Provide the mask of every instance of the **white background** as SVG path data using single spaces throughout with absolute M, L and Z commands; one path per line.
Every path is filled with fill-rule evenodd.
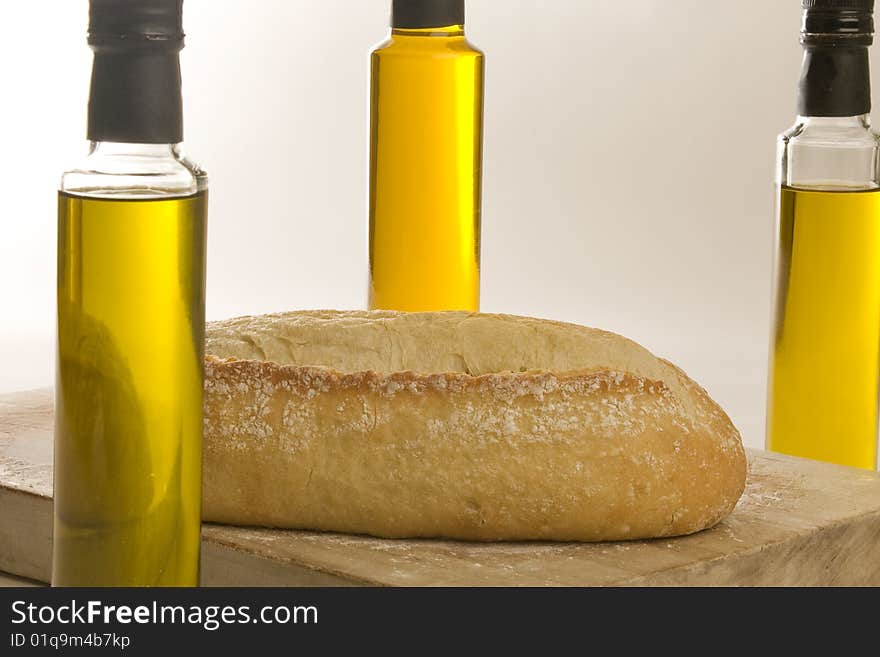
M 568 320 L 618 331 L 681 365 L 727 409 L 750 446 L 762 446 L 772 245 L 774 139 L 793 120 L 801 51 L 798 42 L 801 0 L 468 0 L 467 34 L 487 55 L 484 174 L 482 309 Z M 362 308 L 366 290 L 366 194 L 368 51 L 386 36 L 390 0 L 185 0 L 187 47 L 182 55 L 187 149 L 211 174 L 208 283 L 208 319 L 297 308 Z M 0 118 L 5 152 L 0 167 L 3 182 L 0 227 L 0 392 L 50 385 L 52 381 L 56 188 L 59 175 L 82 155 L 91 54 L 86 44 L 87 0 L 4 1 Z

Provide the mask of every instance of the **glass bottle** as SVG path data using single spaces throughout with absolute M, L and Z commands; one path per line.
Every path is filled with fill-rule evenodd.
M 393 0 L 391 37 L 371 54 L 371 115 L 369 224 L 370 308 L 412 311 L 455 310 L 479 310 L 481 166 L 484 56 L 464 36 L 464 0 Z
M 183 155 L 179 52 L 182 47 L 181 0 L 91 0 L 89 38 L 94 57 L 88 116 L 89 153 L 81 164 L 63 175 L 58 200 L 58 279 L 53 584 L 97 586 L 197 585 L 199 576 L 204 306 L 207 177 Z
M 796 124 L 780 137 L 778 153 L 778 216 L 776 242 L 773 331 L 771 350 L 766 448 L 793 455 L 869 469 L 877 468 L 878 381 L 880 374 L 880 178 L 878 174 L 878 136 L 871 130 L 869 114 L 871 108 L 868 51 L 873 35 L 873 0 L 804 0 L 804 20 L 801 41 L 805 49 Z

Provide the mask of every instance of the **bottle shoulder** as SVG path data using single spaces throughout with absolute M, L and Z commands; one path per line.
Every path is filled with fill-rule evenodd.
M 382 59 L 398 57 L 408 57 L 419 54 L 440 55 L 449 55 L 459 57 L 468 57 L 476 59 L 483 59 L 485 54 L 464 36 L 403 36 L 393 34 L 373 48 L 371 55 L 375 58 Z
M 129 198 L 146 198 L 190 195 L 205 191 L 209 185 L 206 172 L 186 155 L 181 144 L 172 145 L 116 144 L 92 144 L 89 153 L 78 165 L 62 174 L 59 190 L 63 192 L 100 197 Z
M 808 120 L 799 120 L 792 126 L 778 136 L 778 143 L 783 146 L 815 147 L 826 148 L 873 148 L 880 145 L 880 134 L 872 129 L 869 123 L 862 121 L 845 121 L 830 119 L 824 120 L 810 119 Z
M 371 55 L 375 57 L 380 55 L 386 50 L 390 48 L 392 44 L 392 39 L 389 37 L 376 44 L 371 51 Z
M 867 116 L 855 117 L 819 117 L 799 118 L 795 125 L 780 135 L 778 140 L 777 169 L 777 181 L 783 185 L 805 189 L 832 190 L 856 190 L 877 188 L 880 178 L 880 171 L 877 166 L 880 153 L 880 136 L 872 130 Z
M 472 42 L 465 38 L 464 42 L 466 47 L 468 51 L 476 57 L 481 59 L 485 58 L 485 53 L 477 46 Z

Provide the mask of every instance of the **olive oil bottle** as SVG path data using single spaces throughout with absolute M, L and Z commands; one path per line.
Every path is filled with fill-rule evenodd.
M 391 37 L 371 54 L 371 117 L 369 222 L 370 308 L 412 311 L 451 310 L 479 310 L 481 174 L 484 57 L 464 36 L 464 0 L 393 0 Z
M 873 0 L 804 0 L 804 22 L 801 40 L 805 50 L 797 123 L 779 138 L 779 183 L 774 326 L 771 350 L 767 433 L 767 448 L 789 454 L 868 469 L 877 468 L 878 397 L 880 374 L 880 177 L 878 173 L 880 142 L 869 126 L 870 98 L 868 50 L 873 34 Z
M 205 174 L 182 155 L 182 112 L 179 53 L 183 45 L 180 0 L 91 0 L 89 38 L 94 57 L 88 117 L 89 154 L 81 165 L 63 175 L 58 204 L 58 277 L 53 584 L 97 586 L 197 585 L 199 576 L 204 307 L 207 182 Z

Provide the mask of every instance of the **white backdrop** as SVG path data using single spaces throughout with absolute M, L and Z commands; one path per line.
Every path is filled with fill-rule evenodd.
M 585 323 L 623 333 L 682 366 L 726 408 L 752 447 L 763 443 L 773 203 L 774 136 L 792 122 L 801 51 L 798 42 L 800 0 L 468 0 L 467 34 L 487 55 L 483 228 L 483 310 L 526 314 Z M 368 52 L 386 36 L 390 0 L 186 0 L 183 64 L 187 148 L 211 175 L 208 283 L 208 319 L 296 308 L 362 308 L 366 289 L 366 195 Z M 54 315 L 55 191 L 59 175 L 84 151 L 85 114 L 91 56 L 86 44 L 87 0 L 3 3 L 7 29 L 0 42 L 3 84 L 0 123 L 4 130 L 3 199 L 0 223 L 0 392 L 52 384 Z

